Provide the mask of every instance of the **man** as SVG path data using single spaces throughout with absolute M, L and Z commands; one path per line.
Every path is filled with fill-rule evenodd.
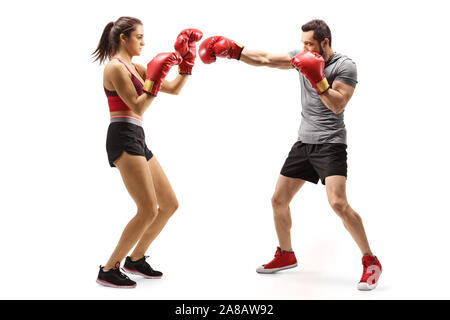
M 271 54 L 255 50 L 248 50 L 238 43 L 223 37 L 212 37 L 207 39 L 200 45 L 199 55 L 204 63 L 213 63 L 217 56 L 240 60 L 250 65 L 287 69 L 296 68 L 299 72 L 301 88 L 302 117 L 297 141 L 292 148 L 282 168 L 272 200 L 275 226 L 279 242 L 275 257 L 272 261 L 256 269 L 258 273 L 272 273 L 298 266 L 292 247 L 290 233 L 292 223 L 289 205 L 294 196 L 307 181 L 317 184 L 319 179 L 325 185 L 329 204 L 341 219 L 363 254 L 363 274 L 358 286 L 358 290 L 372 290 L 377 286 L 382 267 L 370 249 L 361 218 L 350 206 L 346 197 L 347 156 L 346 133 L 343 114 L 345 108 L 352 96 L 357 83 L 357 72 L 355 63 L 344 55 L 334 52 L 331 46 L 331 31 L 323 20 L 313 20 L 302 26 L 303 53 L 299 50 L 292 51 L 287 54 Z

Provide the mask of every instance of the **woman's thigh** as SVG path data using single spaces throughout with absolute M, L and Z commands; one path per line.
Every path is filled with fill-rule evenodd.
M 169 207 L 172 209 L 176 209 L 178 206 L 178 202 L 176 196 L 170 183 L 166 175 L 157 159 L 154 155 L 148 162 L 148 166 L 150 170 L 153 182 L 155 189 L 158 205 L 163 208 L 165 207 Z
M 139 208 L 156 208 L 157 202 L 157 198 L 153 181 L 152 175 L 146 160 L 145 157 L 141 156 L 131 155 L 124 151 L 122 154 L 114 163 L 119 170 L 125 185 L 129 193 L 136 203 Z

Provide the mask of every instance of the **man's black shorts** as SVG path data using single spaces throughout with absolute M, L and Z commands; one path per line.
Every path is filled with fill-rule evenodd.
M 285 162 L 281 171 L 281 175 L 293 178 L 298 178 L 317 184 L 320 178 L 322 184 L 325 184 L 325 178 L 334 175 L 338 175 L 347 177 L 347 145 L 340 143 L 308 144 L 297 141 L 293 146 Z

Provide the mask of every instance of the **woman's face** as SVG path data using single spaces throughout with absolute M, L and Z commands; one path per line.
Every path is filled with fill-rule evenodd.
M 135 29 L 130 35 L 128 38 L 125 38 L 125 48 L 131 56 L 139 56 L 141 53 L 142 47 L 145 45 L 144 40 L 144 30 L 142 25 L 137 25 Z

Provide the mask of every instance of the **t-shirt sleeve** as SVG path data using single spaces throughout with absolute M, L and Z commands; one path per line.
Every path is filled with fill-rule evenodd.
M 357 82 L 358 84 L 357 77 L 357 70 L 356 65 L 352 60 L 348 59 L 347 58 L 340 66 L 338 70 L 337 75 L 334 81 L 339 81 L 347 84 L 353 87 L 356 87 Z
M 291 50 L 293 51 L 289 51 L 288 53 L 290 57 L 291 58 L 295 56 L 296 55 L 302 51 L 300 50 Z

